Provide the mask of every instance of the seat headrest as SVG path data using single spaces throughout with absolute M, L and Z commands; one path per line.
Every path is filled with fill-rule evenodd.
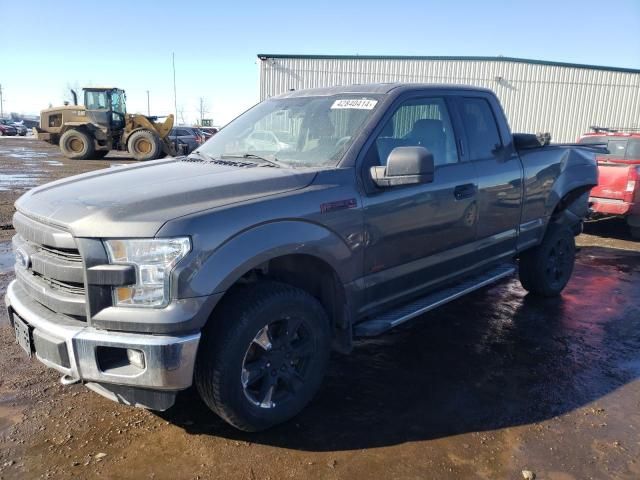
M 433 119 L 420 119 L 415 122 L 411 131 L 410 136 L 422 138 L 427 137 L 436 138 L 444 134 L 443 123 L 441 120 Z

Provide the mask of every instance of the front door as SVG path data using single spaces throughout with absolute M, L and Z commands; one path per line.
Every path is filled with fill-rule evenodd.
M 411 98 L 401 103 L 377 135 L 366 156 L 368 163 L 384 165 L 392 148 L 403 146 L 423 146 L 433 154 L 435 166 L 434 180 L 430 183 L 380 189 L 363 197 L 365 238 L 364 273 L 365 303 L 359 314 L 368 313 L 386 304 L 404 301 L 424 293 L 471 264 L 475 263 L 474 252 L 469 248 L 476 236 L 476 176 L 473 163 L 461 161 L 449 110 L 444 97 Z

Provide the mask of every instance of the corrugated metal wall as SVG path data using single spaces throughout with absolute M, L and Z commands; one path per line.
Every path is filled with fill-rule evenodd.
M 474 60 L 453 60 L 369 58 L 314 58 L 292 57 L 260 57 L 260 88 L 261 100 L 289 90 L 326 86 L 381 82 L 414 82 L 468 84 L 490 88 L 496 92 L 505 109 L 513 132 L 551 132 L 553 141 L 572 142 L 592 125 L 633 128 L 640 128 L 640 73 L 601 69 L 542 64 L 522 61 Z

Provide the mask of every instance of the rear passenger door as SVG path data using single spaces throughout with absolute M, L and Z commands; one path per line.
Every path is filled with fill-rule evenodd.
M 516 250 L 517 235 L 521 214 L 523 187 L 522 183 L 523 171 L 521 162 L 514 148 L 505 121 L 502 128 L 497 118 L 503 118 L 501 108 L 496 98 L 490 95 L 479 94 L 478 96 L 466 96 L 458 97 L 455 102 L 464 133 L 461 139 L 465 156 L 475 165 L 478 178 L 478 225 L 477 229 L 478 249 L 483 260 L 489 262 L 513 255 Z
M 362 175 L 367 177 L 371 165 L 385 165 L 389 154 L 394 148 L 404 146 L 423 146 L 433 154 L 435 166 L 434 179 L 431 183 L 383 188 L 375 188 L 363 197 L 365 232 L 364 279 L 366 292 L 363 310 L 370 311 L 388 304 L 404 301 L 435 288 L 439 282 L 455 277 L 459 272 L 475 262 L 475 253 L 469 248 L 476 237 L 476 176 L 472 163 L 460 161 L 453 123 L 445 97 L 412 97 L 401 102 L 374 132 L 366 151 Z

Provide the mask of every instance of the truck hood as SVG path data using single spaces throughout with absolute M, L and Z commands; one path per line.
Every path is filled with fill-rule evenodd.
M 308 170 L 255 166 L 242 166 L 209 162 L 193 161 L 178 158 L 125 166 L 119 166 L 66 178 L 35 188 L 23 195 L 16 203 L 16 209 L 31 218 L 68 229 L 76 237 L 153 237 L 163 224 L 170 220 L 188 214 L 303 188 L 311 183 L 316 174 L 316 170 Z

